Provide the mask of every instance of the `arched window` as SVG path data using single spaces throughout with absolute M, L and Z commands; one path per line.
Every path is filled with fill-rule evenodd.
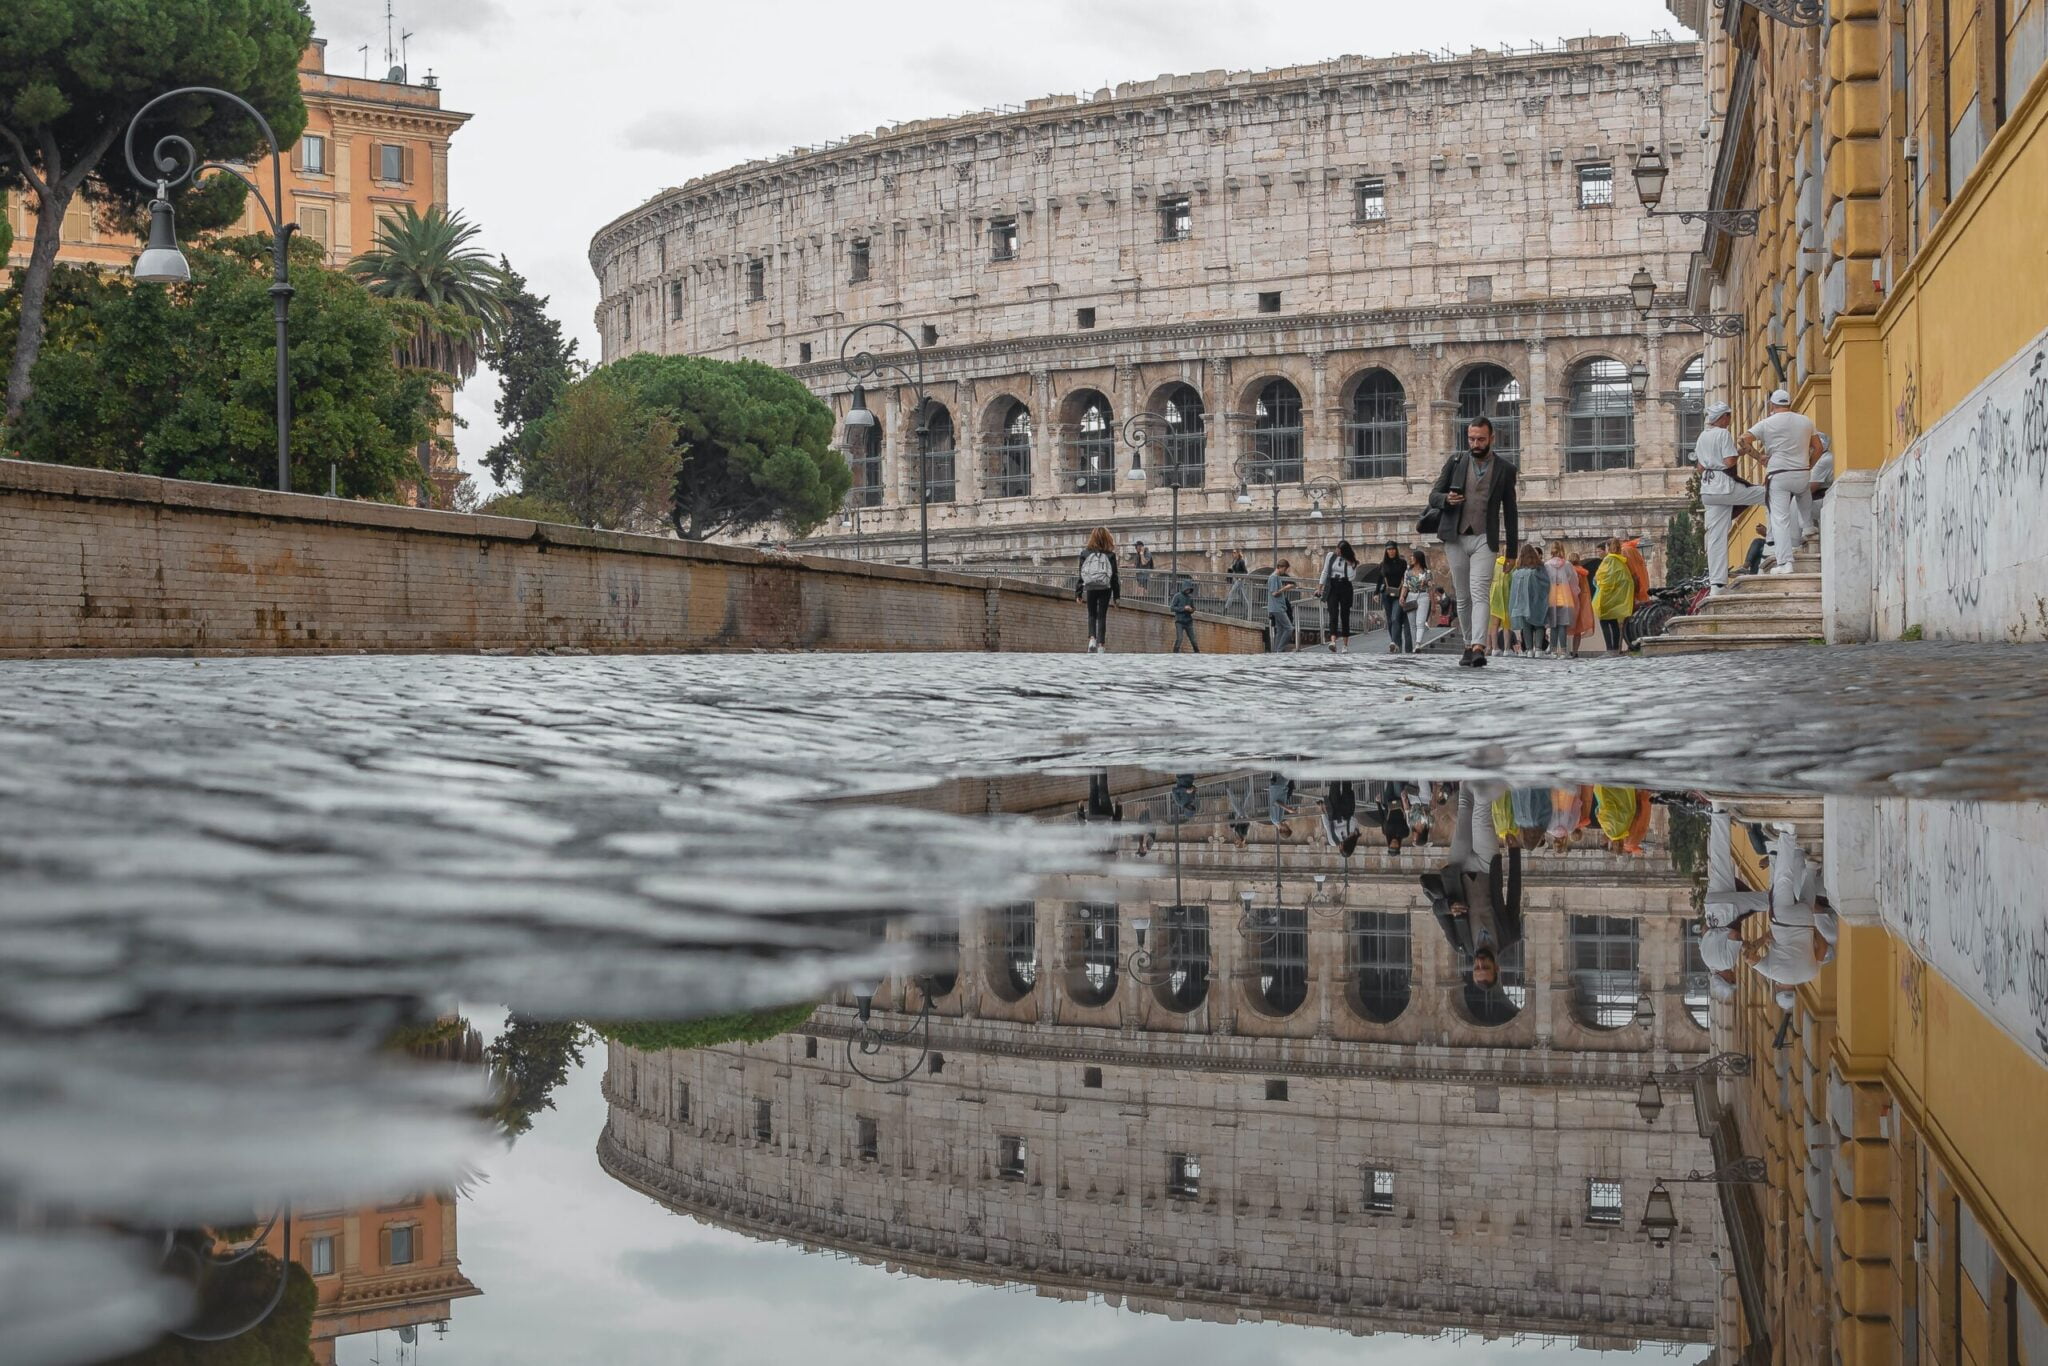
M 1036 942 L 1036 911 L 1034 903 L 1026 901 L 1003 906 L 992 912 L 986 924 L 987 977 L 990 990 L 1002 1000 L 1013 1003 L 1027 997 L 1035 987 L 1039 970 Z
M 857 429 L 846 454 L 852 477 L 852 491 L 855 504 L 861 507 L 878 507 L 885 500 L 882 470 L 882 431 L 879 414 L 874 424 Z
M 1253 451 L 1250 483 L 1299 483 L 1303 477 L 1303 439 L 1301 398 L 1298 390 L 1287 380 L 1272 380 L 1260 390 L 1254 405 L 1253 424 Z
M 1371 370 L 1361 377 L 1354 391 L 1346 431 L 1345 479 L 1403 478 L 1407 469 L 1407 422 L 1405 392 L 1399 381 L 1384 369 Z
M 1080 903 L 1068 930 L 1066 985 L 1068 996 L 1083 1007 L 1098 1007 L 1108 1004 L 1115 996 L 1119 978 L 1119 939 L 1118 908 L 1114 903 Z
M 1567 951 L 1574 989 L 1573 1014 L 1582 1024 L 1601 1029 L 1616 1029 L 1633 1022 L 1641 992 L 1639 979 L 1637 921 L 1627 917 L 1573 915 L 1569 917 Z
M 1512 457 L 1519 454 L 1519 422 L 1523 393 L 1518 380 L 1504 368 L 1491 364 L 1480 364 L 1467 371 L 1460 382 L 1457 397 L 1458 408 L 1451 435 L 1451 451 L 1464 451 L 1467 447 L 1467 425 L 1478 417 L 1485 417 L 1494 423 L 1494 450 Z
M 1677 463 L 1683 465 L 1691 462 L 1696 444 L 1704 429 L 1705 389 L 1703 354 L 1690 359 L 1681 371 L 1678 383 L 1678 440 Z
M 1155 968 L 1165 974 L 1152 991 L 1160 1007 L 1181 1015 L 1195 1010 L 1205 1002 L 1210 979 L 1209 925 L 1206 907 L 1172 905 L 1161 908 L 1161 941 L 1156 951 Z
M 1409 916 L 1405 913 L 1355 912 L 1350 915 L 1350 988 L 1346 996 L 1355 1014 L 1373 1023 L 1390 1023 L 1404 1012 L 1410 1000 L 1412 970 Z
M 1116 476 L 1114 419 L 1109 402 L 1101 393 L 1084 389 L 1067 400 L 1072 417 L 1073 436 L 1069 440 L 1070 490 L 1082 493 L 1101 493 L 1113 490 Z
M 1006 399 L 1007 408 L 1003 413 L 991 444 L 989 472 L 992 497 L 1027 497 L 1031 492 L 1031 476 L 1033 430 L 1030 410 L 1023 402 L 1013 399 Z
M 928 486 L 927 500 L 936 503 L 951 503 L 956 498 L 956 440 L 954 423 L 949 411 L 944 405 L 932 401 L 925 410 L 924 419 L 925 478 Z M 914 471 L 910 487 L 915 498 Z
M 1205 481 L 1206 441 L 1205 411 L 1201 396 L 1190 386 L 1180 383 L 1168 390 L 1162 400 L 1163 432 L 1160 439 L 1159 477 L 1166 487 L 1199 488 Z
M 1612 358 L 1597 358 L 1584 361 L 1571 372 L 1565 450 L 1565 468 L 1568 473 L 1633 467 L 1634 459 L 1634 402 L 1627 367 Z
M 1299 907 L 1262 907 L 1253 912 L 1255 926 L 1247 931 L 1253 951 L 1251 1007 L 1260 1013 L 1277 1017 L 1289 1016 L 1303 1005 L 1308 995 L 1307 936 L 1306 911 Z

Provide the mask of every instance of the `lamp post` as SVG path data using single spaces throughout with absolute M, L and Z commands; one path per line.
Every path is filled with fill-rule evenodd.
M 1768 1169 L 1762 1157 L 1744 1156 L 1704 1173 L 1694 1169 L 1683 1177 L 1663 1177 L 1655 1182 L 1646 1200 L 1645 1212 L 1639 1226 L 1657 1249 L 1666 1247 L 1679 1226 L 1674 1201 L 1667 1184 L 1768 1185 Z
M 840 522 L 841 530 L 852 529 L 855 542 L 855 557 L 857 561 L 862 560 L 861 541 L 861 516 L 863 509 L 860 500 L 860 490 L 850 489 L 843 504 Z
M 251 104 L 230 92 L 212 87 L 188 86 L 168 91 L 145 104 L 130 121 L 123 144 L 128 167 L 139 183 L 156 191 L 151 203 L 149 240 L 134 265 L 134 278 L 140 282 L 183 283 L 191 281 L 190 266 L 177 243 L 173 210 L 168 198 L 170 190 L 205 171 L 228 175 L 243 183 L 263 211 L 273 236 L 274 282 L 268 291 L 274 303 L 276 364 L 275 381 L 277 464 L 277 488 L 290 492 L 290 435 L 291 403 L 289 383 L 288 306 L 294 291 L 288 277 L 288 241 L 298 225 L 278 219 L 284 207 L 280 148 L 270 125 Z M 218 162 L 202 162 L 191 142 L 176 133 L 159 137 L 149 157 L 155 174 L 145 174 L 136 157 L 135 136 L 149 114 L 164 102 L 186 95 L 200 95 L 229 102 L 255 123 L 270 146 L 273 175 L 272 199 L 267 202 L 256 186 L 234 168 Z
M 1311 500 L 1311 508 L 1308 514 L 1309 520 L 1318 521 L 1323 519 L 1322 504 L 1327 499 L 1334 499 L 1337 508 L 1338 518 L 1338 541 L 1346 540 L 1346 512 L 1342 482 L 1328 476 L 1320 476 L 1306 484 L 1306 490 Z
M 1658 210 L 1670 169 L 1655 145 L 1646 145 L 1638 155 L 1632 172 L 1640 199 L 1648 216 L 1676 217 L 1683 223 L 1699 222 L 1733 236 L 1752 236 L 1758 231 L 1760 216 L 1759 209 L 1706 209 Z
M 1255 462 L 1239 456 L 1234 462 L 1234 472 L 1238 481 L 1237 506 L 1249 507 L 1252 502 L 1249 489 L 1251 472 L 1255 464 L 1265 464 L 1269 466 L 1273 462 Z M 1274 568 L 1279 561 L 1279 510 L 1278 501 L 1279 483 L 1276 477 L 1271 480 L 1272 497 L 1271 510 L 1271 554 Z
M 851 450 L 856 441 L 867 441 L 878 425 L 875 416 L 865 405 L 865 381 L 882 372 L 893 373 L 912 388 L 916 399 L 917 426 L 915 431 L 918 462 L 918 500 L 920 527 L 920 566 L 929 568 L 928 515 L 930 487 L 928 437 L 929 408 L 923 376 L 922 347 L 906 329 L 891 320 L 878 320 L 859 325 L 847 333 L 841 344 L 839 359 L 843 370 L 855 380 L 852 403 L 844 422 L 845 443 Z M 864 350 L 847 354 L 855 338 L 865 331 L 878 328 L 896 333 L 908 347 L 914 360 L 914 372 L 897 361 L 880 358 Z
M 1664 1106 L 1660 1082 L 1684 1082 L 1704 1077 L 1733 1076 L 1746 1076 L 1750 1074 L 1752 1063 L 1748 1055 L 1736 1053 L 1719 1053 L 1711 1056 L 1696 1065 L 1649 1072 L 1643 1079 L 1636 1104 L 1647 1125 L 1654 1126 Z
M 1741 335 L 1746 324 L 1740 314 L 1679 314 L 1662 317 L 1660 322 L 1688 327 L 1708 335 L 1732 337 Z M 1631 278 L 1628 287 L 1632 302 L 1644 320 L 1650 319 L 1655 303 L 1656 283 L 1645 267 L 1639 267 Z
M 1148 478 L 1140 457 L 1151 439 L 1150 428 L 1156 424 L 1163 429 L 1166 419 L 1159 414 L 1140 412 L 1133 415 L 1122 424 L 1123 439 L 1132 451 L 1132 462 L 1126 474 L 1129 481 L 1141 484 Z M 1169 567 L 1169 581 L 1178 586 L 1178 502 L 1181 489 L 1181 477 L 1177 466 L 1171 466 L 1172 472 L 1168 480 L 1171 497 L 1171 521 Z
M 864 984 L 853 988 L 857 1013 L 857 1031 L 847 1039 L 846 1056 L 850 1069 L 865 1080 L 882 1085 L 891 1085 L 905 1080 L 916 1073 L 930 1051 L 930 1026 L 934 981 L 930 975 L 920 974 L 915 980 L 919 990 L 921 1005 L 917 1016 L 900 1030 L 885 1030 L 873 1023 L 872 1010 L 878 984 Z M 874 1057 L 887 1048 L 904 1045 L 914 1038 L 921 1038 L 917 1055 L 905 1070 L 888 1076 L 878 1076 L 866 1071 L 856 1057 Z

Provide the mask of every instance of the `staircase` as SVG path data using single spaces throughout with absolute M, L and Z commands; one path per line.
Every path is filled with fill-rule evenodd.
M 1727 589 L 1704 604 L 1698 614 L 1673 618 L 1662 635 L 1643 640 L 1644 655 L 1669 655 L 1715 651 L 1774 648 L 1810 644 L 1823 638 L 1822 581 L 1818 536 L 1811 533 L 1794 559 L 1795 572 L 1786 576 L 1767 573 L 1735 577 Z

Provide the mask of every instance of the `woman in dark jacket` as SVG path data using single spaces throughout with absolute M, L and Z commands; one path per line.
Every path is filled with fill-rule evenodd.
M 1106 629 L 1110 603 L 1121 598 L 1114 540 L 1106 528 L 1098 527 L 1090 535 L 1080 558 L 1075 598 L 1086 602 L 1089 627 L 1088 651 L 1092 653 L 1106 650 Z

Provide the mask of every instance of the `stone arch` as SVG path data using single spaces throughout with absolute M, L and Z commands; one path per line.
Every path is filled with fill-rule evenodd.
M 842 438 L 844 453 L 852 478 L 849 496 L 858 507 L 880 507 L 886 499 L 884 461 L 886 414 L 870 408 L 875 420 L 872 425 L 854 429 Z
M 1211 432 L 1211 415 L 1199 390 L 1186 380 L 1175 379 L 1157 387 L 1143 410 L 1160 420 L 1145 425 L 1147 444 L 1144 460 L 1145 466 L 1158 469 L 1162 486 L 1199 487 L 1205 483 Z
M 1524 944 L 1518 940 L 1498 954 L 1500 973 L 1498 984 L 1483 987 L 1472 980 L 1469 966 L 1462 971 L 1462 980 L 1450 989 L 1452 1011 L 1459 1018 L 1472 1025 L 1489 1028 L 1503 1026 L 1515 1020 L 1528 1004 Z
M 1678 448 L 1675 454 L 1677 463 L 1683 464 L 1691 460 L 1694 448 L 1705 427 L 1706 385 L 1706 355 L 1698 351 L 1680 365 L 1674 386 L 1676 397 Z
M 994 397 L 984 407 L 981 418 L 981 447 L 984 457 L 989 496 L 996 498 L 1028 496 L 1032 491 L 1032 463 L 1037 420 L 1025 398 L 1005 392 Z
M 1061 492 L 1102 493 L 1114 491 L 1117 474 L 1117 418 L 1111 398 L 1102 391 L 1088 386 L 1071 390 L 1059 401 L 1059 429 L 1063 434 L 1060 466 Z
M 1257 907 L 1252 923 L 1245 930 L 1244 1005 L 1253 1013 L 1273 1019 L 1283 1019 L 1294 1015 L 1306 1003 L 1309 993 L 1309 973 L 1307 912 L 1303 907 Z
M 1391 1024 L 1405 1012 L 1412 996 L 1413 952 L 1410 914 L 1404 912 L 1351 912 L 1347 918 L 1346 1003 L 1355 1016 L 1371 1024 Z
M 1641 1001 L 1639 923 L 1634 917 L 1572 914 L 1567 921 L 1566 952 L 1572 987 L 1571 1013 L 1576 1021 L 1589 1029 L 1613 1031 L 1635 1023 L 1637 1004 Z
M 1079 903 L 1066 930 L 1064 982 L 1067 997 L 1079 1006 L 1094 1008 L 1108 1005 L 1116 996 L 1121 974 L 1119 910 L 1114 903 Z
M 948 503 L 955 502 L 958 440 L 954 418 L 949 406 L 935 399 L 928 399 L 916 414 L 918 421 L 912 436 L 921 429 L 925 455 L 922 462 L 930 503 Z M 905 453 L 910 475 L 905 480 L 909 495 L 906 501 L 915 506 L 917 499 L 917 478 L 918 454 L 915 450 Z
M 1344 435 L 1344 479 L 1406 477 L 1410 439 L 1407 389 L 1398 376 L 1386 366 L 1374 364 L 1362 367 L 1347 377 L 1339 388 Z
M 1635 462 L 1635 399 L 1631 390 L 1627 364 L 1610 355 L 1597 353 L 1577 358 L 1566 371 L 1566 400 L 1563 450 L 1564 468 L 1567 473 L 1632 468 Z
M 1207 907 L 1199 905 L 1171 905 L 1161 907 L 1154 923 L 1156 937 L 1152 969 L 1148 975 L 1153 998 L 1162 1009 L 1174 1014 L 1188 1014 L 1205 1004 L 1210 986 L 1212 964 Z
M 984 918 L 983 977 L 988 990 L 1002 1001 L 1014 1004 L 1030 996 L 1036 988 L 1040 967 L 1037 941 L 1036 908 L 1033 902 L 1026 901 L 1001 906 Z
M 1249 442 L 1247 451 L 1251 484 L 1300 483 L 1304 475 L 1306 417 L 1306 400 L 1300 387 L 1287 375 L 1270 375 L 1248 388 L 1245 409 Z
M 1521 451 L 1521 424 L 1527 405 L 1527 390 L 1518 372 L 1501 361 L 1480 356 L 1458 367 L 1449 377 L 1445 395 L 1452 405 L 1451 451 L 1465 450 L 1465 427 L 1474 417 L 1485 416 L 1495 424 L 1495 449 L 1512 457 Z

